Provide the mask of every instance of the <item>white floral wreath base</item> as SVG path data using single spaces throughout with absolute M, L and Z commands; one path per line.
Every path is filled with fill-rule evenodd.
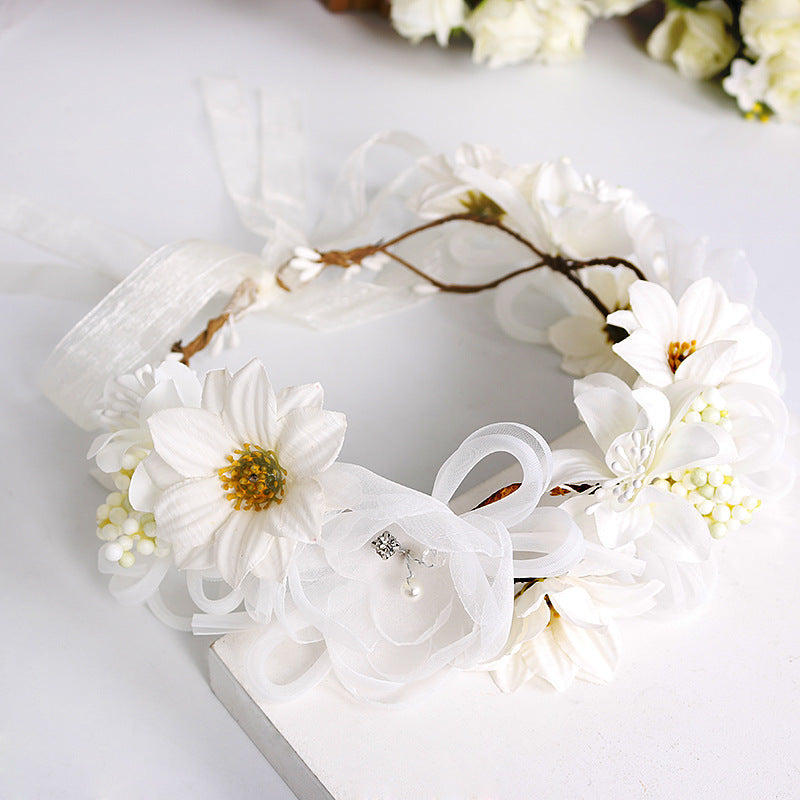
M 211 80 L 205 92 L 228 188 L 246 224 L 268 240 L 260 258 L 197 241 L 160 249 L 130 275 L 60 343 L 44 372 L 44 390 L 83 427 L 105 427 L 89 450 L 111 491 L 97 510 L 100 571 L 111 575 L 110 591 L 122 604 L 147 604 L 165 623 L 203 635 L 255 628 L 261 632 L 248 655 L 250 690 L 263 701 L 292 698 L 332 674 L 359 700 L 401 702 L 456 669 L 488 671 L 503 692 L 534 679 L 564 690 L 574 678 L 610 681 L 619 658 L 618 620 L 658 608 L 685 611 L 706 599 L 714 574 L 714 541 L 745 526 L 761 506 L 792 487 L 795 471 L 771 338 L 753 314 L 751 274 L 740 252 L 714 251 L 653 214 L 630 191 L 580 175 L 565 161 L 511 167 L 489 148 L 462 146 L 452 160 L 428 154 L 418 141 L 402 133 L 374 137 L 348 162 L 326 219 L 310 238 L 296 225 L 298 204 L 285 186 L 254 187 L 247 179 L 258 162 L 274 165 L 280 151 L 272 139 L 256 140 L 238 85 Z M 443 464 L 429 496 L 337 459 L 345 436 L 345 416 L 323 409 L 323 388 L 313 384 L 274 391 L 261 364 L 254 360 L 236 373 L 212 370 L 202 380 L 174 354 L 156 366 L 147 366 L 217 290 L 233 295 L 221 321 L 218 343 L 242 314 L 261 306 L 323 328 L 373 317 L 454 287 L 445 280 L 476 276 L 491 284 L 499 265 L 515 265 L 514 276 L 495 281 L 498 321 L 510 335 L 558 348 L 566 371 L 577 376 L 574 394 L 586 447 L 553 451 L 532 429 L 514 422 L 489 425 L 471 434 Z M 474 464 L 494 452 L 510 453 L 521 465 L 522 480 L 472 511 L 456 514 L 449 503 Z M 369 197 L 363 175 L 366 156 L 377 143 L 398 146 L 412 155 L 412 166 Z M 416 218 L 417 233 L 364 246 L 366 232 L 379 226 L 389 200 L 400 197 Z M 280 683 L 270 677 L 284 641 L 309 649 L 303 670 Z M 184 616 L 171 611 L 161 594 L 166 577 L 179 578 L 195 612 Z M 562 318 L 542 324 L 541 300 L 564 309 Z M 521 268 L 533 251 L 544 257 L 546 269 Z M 288 127 L 279 133 L 284 176 L 287 172 Z

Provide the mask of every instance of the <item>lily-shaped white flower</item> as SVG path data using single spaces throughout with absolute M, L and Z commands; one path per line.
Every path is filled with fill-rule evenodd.
M 775 390 L 775 383 L 770 374 L 772 358 L 772 344 L 767 334 L 753 324 L 749 308 L 743 304 L 730 302 L 723 287 L 710 278 L 703 278 L 691 284 L 677 303 L 666 289 L 651 282 L 638 281 L 629 288 L 630 310 L 617 311 L 609 315 L 608 322 L 629 332 L 629 336 L 614 346 L 614 352 L 630 364 L 647 383 L 663 388 L 676 381 L 686 381 L 709 386 L 740 382 L 759 384 Z
M 703 561 L 709 556 L 710 544 L 707 527 L 700 515 L 685 499 L 654 485 L 655 480 L 672 471 L 710 464 L 728 463 L 736 454 L 730 435 L 719 426 L 702 423 L 684 423 L 683 418 L 699 393 L 698 388 L 688 384 L 674 385 L 667 393 L 651 387 L 632 389 L 614 375 L 598 374 L 575 383 L 575 402 L 581 417 L 600 450 L 601 458 L 583 449 L 555 450 L 553 484 L 557 486 L 576 486 L 586 484 L 597 488 L 585 491 L 570 501 L 569 511 L 593 515 L 600 541 L 605 547 L 616 548 L 646 537 L 653 541 L 651 546 L 671 559 L 682 561 Z
M 160 538 L 171 543 L 178 567 L 201 569 L 215 566 L 224 580 L 236 588 L 250 572 L 280 580 L 297 542 L 313 542 L 319 537 L 326 500 L 317 477 L 332 465 L 342 447 L 346 425 L 344 415 L 322 409 L 322 388 L 317 384 L 285 389 L 275 395 L 262 365 L 254 360 L 232 376 L 223 370 L 209 372 L 204 382 L 201 408 L 174 408 L 156 412 L 148 421 L 154 448 L 144 465 L 152 486 L 139 486 L 131 496 L 132 504 L 152 505 Z
M 611 552 L 590 543 L 585 557 L 565 575 L 536 581 L 526 585 L 519 584 L 514 606 L 514 618 L 505 655 L 489 666 L 496 684 L 503 692 L 513 692 L 528 680 L 544 680 L 560 692 L 566 690 L 576 678 L 607 684 L 614 676 L 620 655 L 620 638 L 615 619 L 637 616 L 651 609 L 662 586 L 659 581 L 631 582 L 630 576 L 641 572 L 645 564 L 634 557 Z

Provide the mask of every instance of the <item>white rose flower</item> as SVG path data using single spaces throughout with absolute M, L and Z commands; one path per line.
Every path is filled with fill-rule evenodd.
M 739 22 L 742 38 L 749 49 L 755 56 L 760 56 L 779 53 L 798 46 L 800 42 L 800 4 L 795 0 L 745 0 L 740 13 Z
M 318 539 L 326 503 L 318 478 L 334 462 L 343 443 L 346 424 L 343 415 L 322 409 L 322 389 L 318 384 L 282 390 L 276 397 L 260 362 L 253 361 L 231 376 L 225 370 L 209 371 L 204 382 L 201 408 L 172 408 L 156 412 L 147 419 L 154 448 L 143 464 L 145 480 L 130 489 L 133 507 L 154 511 L 159 538 L 171 543 L 179 568 L 205 569 L 215 567 L 224 580 L 236 589 L 249 573 L 281 580 L 297 543 Z
M 571 60 L 580 55 L 591 18 L 583 3 L 571 0 L 484 0 L 465 22 L 465 28 L 474 41 L 473 59 L 477 64 L 488 60 L 489 67 L 498 67 L 532 59 L 549 63 Z
M 400 34 L 415 43 L 430 35 L 435 35 L 438 44 L 443 47 L 447 45 L 451 31 L 463 25 L 468 8 L 464 0 L 392 0 L 390 12 L 392 24 Z
M 717 75 L 730 63 L 737 51 L 737 43 L 728 30 L 733 20 L 729 6 L 722 0 L 706 0 L 693 8 L 677 5 L 672 6 L 662 21 L 651 34 L 647 43 L 647 50 L 651 57 L 663 61 L 672 61 L 683 76 L 694 79 L 706 79 Z
M 770 374 L 772 358 L 772 344 L 767 334 L 752 323 L 750 309 L 744 304 L 730 302 L 723 287 L 707 276 L 691 284 L 677 303 L 666 289 L 650 281 L 638 281 L 629 288 L 630 310 L 617 311 L 609 315 L 608 322 L 629 332 L 628 337 L 613 346 L 613 351 L 632 366 L 647 383 L 661 387 L 680 381 L 690 381 L 698 385 L 714 386 L 736 382 L 755 383 L 776 391 L 776 385 Z
M 627 257 L 633 250 L 632 232 L 649 211 L 632 190 L 588 175 L 581 175 L 567 159 L 520 166 L 508 178 L 525 200 L 534 220 L 527 228 L 534 230 L 533 242 L 545 252 L 581 259 L 608 256 Z
M 766 57 L 766 63 L 768 74 L 768 84 L 764 98 L 769 107 L 780 120 L 791 122 L 800 123 L 800 41 L 794 48 Z

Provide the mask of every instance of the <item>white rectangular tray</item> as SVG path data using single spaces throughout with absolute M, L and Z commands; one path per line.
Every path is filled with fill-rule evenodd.
M 302 698 L 283 704 L 258 705 L 243 686 L 243 658 L 250 633 L 231 634 L 216 641 L 210 651 L 210 682 L 215 693 L 300 800 L 513 800 L 575 798 L 793 798 L 800 792 L 800 741 L 797 722 L 800 712 L 800 582 L 796 578 L 800 555 L 800 530 L 791 517 L 778 526 L 753 523 L 730 537 L 721 556 L 722 581 L 711 605 L 702 612 L 674 621 L 636 619 L 624 623 L 623 634 L 627 649 L 614 682 L 609 687 L 577 682 L 564 695 L 528 683 L 513 695 L 500 694 L 487 674 L 452 673 L 436 692 L 411 708 L 389 709 L 355 703 L 331 677 Z M 485 486 L 464 500 L 474 506 L 486 492 Z M 505 472 L 487 493 L 510 481 Z

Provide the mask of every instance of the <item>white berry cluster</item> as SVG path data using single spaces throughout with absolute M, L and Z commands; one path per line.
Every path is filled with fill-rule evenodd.
M 707 521 L 711 535 L 717 539 L 751 521 L 753 511 L 759 507 L 760 501 L 751 495 L 733 473 L 729 464 L 706 469 L 700 468 L 674 471 L 656 480 L 654 485 L 687 499 Z M 683 419 L 687 423 L 703 422 L 718 425 L 729 432 L 732 426 L 728 416 L 727 405 L 721 392 L 716 387 L 703 392 L 693 403 Z
M 687 499 L 707 521 L 711 535 L 715 538 L 722 538 L 728 533 L 751 521 L 753 511 L 760 505 L 760 501 L 750 495 L 733 475 L 729 465 L 723 465 L 707 470 L 699 467 L 690 470 L 674 471 L 667 476 L 657 479 L 654 485 Z
M 97 537 L 106 542 L 102 550 L 104 556 L 108 561 L 115 562 L 126 568 L 134 565 L 137 553 L 143 556 L 153 555 L 160 558 L 170 553 L 170 545 L 156 537 L 156 525 L 153 514 L 136 511 L 131 507 L 128 497 L 128 489 L 133 472 L 140 460 L 136 454 L 126 454 L 123 459 L 123 469 L 114 476 L 114 483 L 118 490 L 108 494 L 104 503 L 96 509 Z

